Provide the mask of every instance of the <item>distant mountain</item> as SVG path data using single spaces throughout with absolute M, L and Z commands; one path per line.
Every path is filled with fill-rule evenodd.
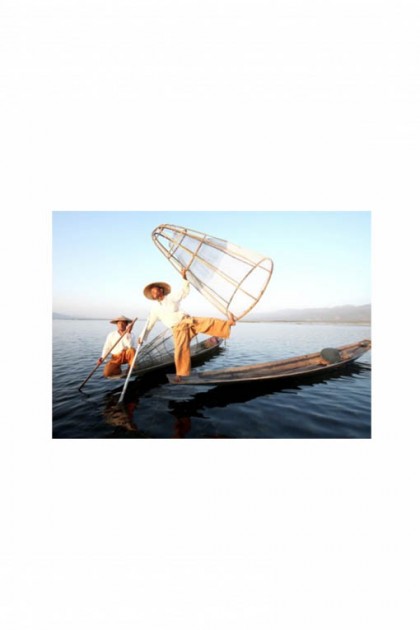
M 345 305 L 328 308 L 288 309 L 277 310 L 273 312 L 257 314 L 251 314 L 245 317 L 243 321 L 253 322 L 262 321 L 304 322 L 351 323 L 371 323 L 371 304 L 360 306 Z M 53 319 L 58 320 L 79 320 L 108 319 L 106 318 L 94 317 L 74 316 L 53 312 Z
M 71 316 L 64 314 L 53 312 L 52 315 L 53 320 L 94 320 L 107 319 L 105 318 L 88 317 L 82 316 Z
M 358 323 L 371 323 L 371 304 L 358 306 L 346 305 L 327 308 L 289 309 L 284 309 L 268 313 L 263 313 L 259 315 L 253 314 L 245 317 L 243 321 L 280 321 L 299 322 Z
M 63 319 L 67 320 L 70 319 L 74 319 L 73 317 L 69 316 L 59 313 L 52 312 L 52 318 L 55 319 Z

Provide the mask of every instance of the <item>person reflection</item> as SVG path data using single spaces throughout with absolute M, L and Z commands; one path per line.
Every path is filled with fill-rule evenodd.
M 107 424 L 116 427 L 124 429 L 128 431 L 139 431 L 133 420 L 134 412 L 137 405 L 135 401 L 128 402 L 123 405 L 118 404 L 118 398 L 111 394 L 106 399 L 104 410 L 104 419 Z
M 174 432 L 172 437 L 177 439 L 186 437 L 189 432 L 190 432 L 191 428 L 191 421 L 190 417 L 186 416 L 182 416 L 176 417 L 175 415 Z
M 173 430 L 172 438 L 195 438 L 199 439 L 208 438 L 225 438 L 230 436 L 221 433 L 217 430 L 212 421 L 200 412 L 195 404 L 186 402 L 179 403 L 175 401 L 171 401 L 169 410 L 175 419 Z M 191 433 L 194 427 L 194 434 Z M 193 424 L 193 420 L 197 421 Z

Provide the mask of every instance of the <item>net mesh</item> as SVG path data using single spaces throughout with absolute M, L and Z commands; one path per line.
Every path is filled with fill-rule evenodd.
M 173 335 L 171 329 L 166 329 L 149 342 L 140 348 L 137 359 L 134 373 L 140 373 L 173 363 L 174 359 L 174 348 Z M 211 348 L 219 344 L 219 340 L 214 337 L 209 337 L 201 333 L 193 338 L 190 344 L 190 348 L 191 358 L 193 358 L 201 353 L 207 348 Z
M 187 277 L 191 284 L 211 303 L 226 316 L 230 310 L 239 320 L 257 304 L 265 290 L 273 272 L 273 263 L 271 259 L 218 238 L 194 230 L 172 225 L 165 224 L 157 227 L 151 235 L 155 244 L 177 270 L 187 269 Z

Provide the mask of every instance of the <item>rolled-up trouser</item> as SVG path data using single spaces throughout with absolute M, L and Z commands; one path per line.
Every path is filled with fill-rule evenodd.
M 127 364 L 131 365 L 135 355 L 135 348 L 129 348 L 124 350 L 119 354 L 115 355 L 111 355 L 111 360 L 105 365 L 103 373 L 105 377 L 120 375 L 121 373 L 121 365 Z
M 191 367 L 190 346 L 191 340 L 199 333 L 203 333 L 211 336 L 215 336 L 223 338 L 229 338 L 231 326 L 227 321 L 214 318 L 198 317 L 184 317 L 179 324 L 172 328 L 174 343 L 174 356 L 177 376 L 189 376 Z

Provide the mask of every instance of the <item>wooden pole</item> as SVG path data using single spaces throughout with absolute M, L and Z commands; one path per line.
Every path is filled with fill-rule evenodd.
M 121 334 L 119 338 L 106 355 L 103 360 L 102 363 L 98 363 L 85 380 L 79 387 L 78 390 L 81 391 L 81 390 L 98 368 L 106 359 L 112 351 L 121 340 L 125 334 L 128 334 L 125 332 Z M 133 328 L 134 324 L 137 320 L 137 318 L 135 318 L 132 322 L 131 326 L 131 330 Z
M 121 404 L 124 398 L 124 397 L 132 371 L 135 365 L 140 348 L 142 344 L 143 343 L 138 343 L 134 359 L 133 360 L 129 370 L 126 377 L 122 392 L 118 400 L 118 404 Z M 139 338 L 142 339 L 145 332 L 148 324 L 148 319 Z

